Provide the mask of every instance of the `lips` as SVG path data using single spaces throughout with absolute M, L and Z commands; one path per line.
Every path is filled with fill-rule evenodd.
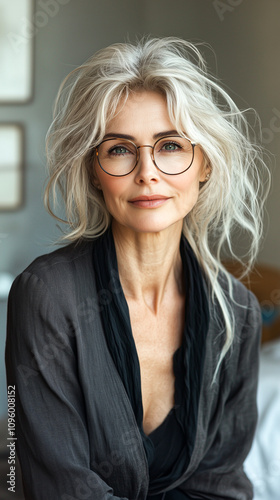
M 167 202 L 170 198 L 169 197 L 157 194 L 153 194 L 155 195 L 142 195 L 129 200 L 129 203 L 135 206 L 143 208 L 155 208 L 160 206 Z

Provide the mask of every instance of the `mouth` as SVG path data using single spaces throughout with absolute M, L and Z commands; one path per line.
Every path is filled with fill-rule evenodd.
M 129 201 L 130 204 L 136 207 L 145 208 L 156 208 L 166 203 L 170 198 L 166 196 L 160 195 L 154 194 L 156 195 L 142 195 L 134 198 L 130 200 Z

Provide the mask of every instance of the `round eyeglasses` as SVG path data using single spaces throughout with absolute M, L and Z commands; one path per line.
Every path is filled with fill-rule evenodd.
M 138 146 L 130 140 L 117 137 L 109 138 L 102 141 L 95 149 L 95 153 L 99 164 L 102 170 L 111 176 L 120 177 L 130 174 L 135 168 L 139 160 L 140 154 L 140 148 L 147 147 L 151 148 L 151 157 L 155 167 L 165 174 L 170 175 L 178 175 L 186 171 L 191 167 L 194 157 L 194 149 L 196 144 L 189 139 L 179 136 L 166 136 L 162 137 L 155 142 L 153 146 L 149 145 Z

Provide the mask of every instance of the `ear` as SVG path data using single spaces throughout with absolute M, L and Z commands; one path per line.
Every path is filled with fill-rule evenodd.
M 210 177 L 211 173 L 212 170 L 210 165 L 207 162 L 202 169 L 202 171 L 199 180 L 200 183 L 204 183 L 208 181 Z

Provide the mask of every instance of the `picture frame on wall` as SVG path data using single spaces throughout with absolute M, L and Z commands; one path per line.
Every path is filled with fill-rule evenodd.
M 17 210 L 22 205 L 23 201 L 23 141 L 24 137 L 23 128 L 20 124 L 12 123 L 0 123 L 0 211 L 4 211 Z
M 33 96 L 33 76 L 34 40 L 36 32 L 34 24 L 34 0 L 0 0 L 0 66 L 1 70 L 0 87 L 0 104 L 17 104 L 29 102 Z

